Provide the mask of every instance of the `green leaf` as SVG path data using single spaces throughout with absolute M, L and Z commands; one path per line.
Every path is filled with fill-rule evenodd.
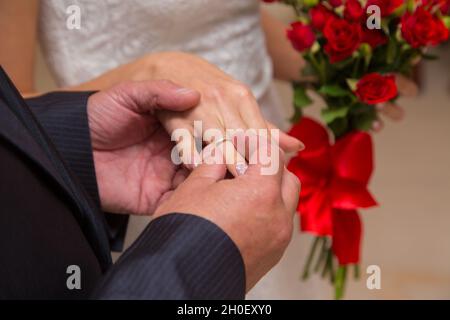
M 407 8 L 408 7 L 404 4 L 402 4 L 393 11 L 392 14 L 397 17 L 401 17 L 405 12 L 405 11 Z
M 406 5 L 408 11 L 410 12 L 414 12 L 415 8 L 415 1 L 413 0 L 407 0 Z
M 332 131 L 335 137 L 338 138 L 342 136 L 347 132 L 348 132 L 349 127 L 348 118 L 344 117 L 345 118 L 338 118 L 336 119 L 327 126 L 332 130 Z
M 302 109 L 308 106 L 313 102 L 307 94 L 306 92 L 306 88 L 304 86 L 298 85 L 294 85 L 294 105 L 296 109 Z
M 382 18 L 381 23 L 381 27 L 384 32 L 384 33 L 389 34 L 389 20 L 385 18 Z
M 347 115 L 349 110 L 349 106 L 342 106 L 342 107 L 323 109 L 321 112 L 322 117 L 327 124 L 328 124 L 339 118 L 343 118 Z
M 337 62 L 336 62 L 332 64 L 333 66 L 334 67 L 341 70 L 344 69 L 350 65 L 354 63 L 354 59 L 351 57 L 344 60 Z
M 358 79 L 348 78 L 346 80 L 347 84 L 349 87 L 351 91 L 355 91 L 357 86 Z
M 445 16 L 442 18 L 443 22 L 448 29 L 450 29 L 450 16 Z
M 314 54 L 319 51 L 321 47 L 318 41 L 315 41 L 311 47 L 310 50 L 312 54 Z
M 338 85 L 323 85 L 318 91 L 319 93 L 333 97 L 343 97 L 349 95 L 350 93 L 349 91 L 345 89 Z
M 303 113 L 302 109 L 298 108 L 294 108 L 294 113 L 292 117 L 290 118 L 290 122 L 294 124 L 298 122 L 299 122 L 303 115 Z
M 370 45 L 366 43 L 362 43 L 359 48 L 359 50 L 361 54 L 364 59 L 365 68 L 367 69 L 370 63 L 372 56 L 372 49 Z
M 377 113 L 375 107 L 370 105 L 360 104 L 352 109 L 352 124 L 354 128 L 365 131 L 369 131 L 372 127 L 373 123 L 377 118 Z
M 407 43 L 403 43 L 405 44 L 402 44 L 401 49 L 402 51 L 406 51 L 411 49 L 411 45 Z
M 312 7 L 318 4 L 319 1 L 317 0 L 305 0 L 303 1 L 305 5 L 305 6 L 310 7 Z

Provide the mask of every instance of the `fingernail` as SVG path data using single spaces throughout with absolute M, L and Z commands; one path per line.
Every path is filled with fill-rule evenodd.
M 301 151 L 305 149 L 305 146 L 303 142 L 298 139 L 291 136 L 289 137 L 292 138 L 297 144 L 297 151 Z
M 189 88 L 180 88 L 176 90 L 176 93 L 182 95 L 191 94 L 195 91 Z
M 244 175 L 248 168 L 248 165 L 245 163 L 237 163 L 236 165 L 236 169 L 238 176 L 240 176 Z

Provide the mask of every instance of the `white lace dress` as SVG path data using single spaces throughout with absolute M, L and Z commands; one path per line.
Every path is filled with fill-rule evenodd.
M 151 52 L 166 51 L 182 51 L 196 54 L 206 59 L 237 79 L 250 86 L 260 105 L 264 115 L 273 122 L 283 127 L 285 122 L 281 107 L 272 83 L 272 65 L 266 50 L 263 32 L 260 25 L 259 0 L 62 0 L 40 0 L 40 9 L 39 34 L 44 56 L 59 86 L 75 85 L 89 80 L 119 66 Z M 281 265 L 276 268 L 249 294 L 249 298 L 298 298 L 313 297 L 311 290 L 297 280 L 302 260 L 305 255 L 305 244 L 297 236 L 293 245 L 296 249 L 285 257 Z M 81 11 L 81 28 L 72 30 L 65 27 L 69 14 L 66 9 L 72 5 L 77 5 Z M 131 242 L 148 222 L 133 218 L 128 231 L 127 243 Z

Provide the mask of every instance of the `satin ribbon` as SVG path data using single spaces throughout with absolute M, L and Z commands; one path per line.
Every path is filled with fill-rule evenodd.
M 371 136 L 367 132 L 355 131 L 349 133 L 337 140 L 334 144 L 330 144 L 330 137 L 325 127 L 310 118 L 303 117 L 300 122 L 293 126 L 289 134 L 301 140 L 307 148 L 289 161 L 288 169 L 301 179 L 302 185 L 298 210 L 301 220 L 301 230 L 320 236 L 331 236 L 333 241 L 332 245 L 333 251 L 341 265 L 350 264 L 359 262 L 362 227 L 357 209 L 372 207 L 378 205 L 367 188 L 368 183 L 373 170 L 373 148 Z

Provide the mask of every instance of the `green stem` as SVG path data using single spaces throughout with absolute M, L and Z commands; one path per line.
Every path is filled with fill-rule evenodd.
M 321 273 L 322 278 L 326 276 L 328 272 L 329 274 L 330 272 L 330 279 L 333 279 L 333 258 L 333 254 L 331 248 L 327 248 L 326 253 L 326 260 L 324 266 L 322 270 L 322 275 Z M 331 280 L 332 283 L 334 283 L 334 280 Z
M 360 63 L 361 57 L 358 56 L 358 57 L 354 63 L 352 73 L 352 77 L 355 78 L 357 77 L 359 65 Z
M 347 267 L 348 266 L 342 265 L 338 267 L 334 284 L 335 286 L 335 300 L 339 300 L 343 298 L 345 283 L 346 279 Z
M 357 280 L 359 280 L 360 276 L 360 268 L 359 264 L 355 264 L 354 267 L 354 278 Z
M 324 64 L 319 62 L 313 53 L 309 53 L 308 56 L 310 59 L 311 63 L 316 70 L 318 74 L 321 85 L 322 84 L 326 83 L 326 77 L 325 73 Z
M 309 277 L 309 273 L 313 258 L 320 239 L 320 237 L 315 237 L 307 259 L 304 268 L 302 276 L 302 279 L 305 280 Z
M 297 4 L 295 4 L 294 7 L 295 12 L 296 12 L 297 17 L 300 17 L 302 14 L 301 7 Z
M 317 273 L 322 265 L 325 260 L 325 264 L 328 252 L 328 247 L 327 242 L 328 242 L 326 237 L 321 237 L 321 247 L 319 252 L 319 257 L 316 262 L 314 269 L 314 272 Z

